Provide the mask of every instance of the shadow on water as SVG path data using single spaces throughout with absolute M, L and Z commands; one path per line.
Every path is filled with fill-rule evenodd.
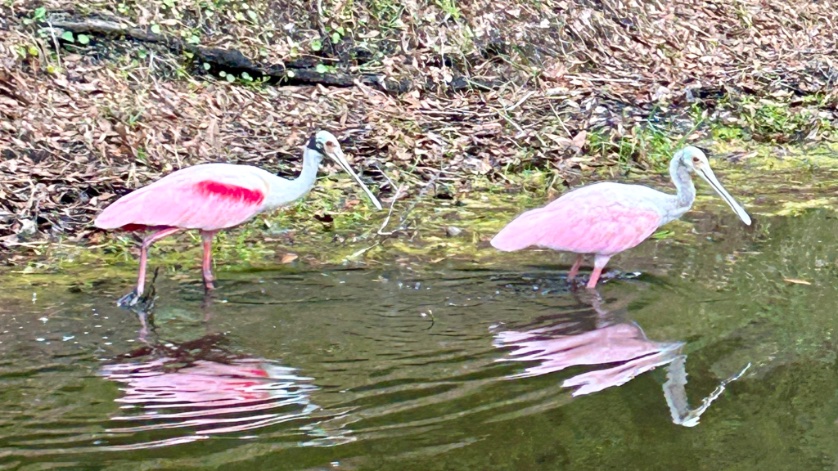
M 605 282 L 597 295 L 569 291 L 563 275 L 538 253 L 519 256 L 523 263 L 479 267 L 451 262 L 420 268 L 297 270 L 226 273 L 214 297 L 205 301 L 198 280 L 181 283 L 160 275 L 153 313 L 144 331 L 137 318 L 114 305 L 132 277 L 100 276 L 84 286 L 49 276 L 4 290 L 0 316 L 0 466 L 23 469 L 67 468 L 74 469 L 478 469 L 680 469 L 689 462 L 697 469 L 819 469 L 836 463 L 838 406 L 834 307 L 837 303 L 834 214 L 811 211 L 801 218 L 765 218 L 761 229 L 772 236 L 728 237 L 718 229 L 694 247 L 650 241 L 614 264 L 644 273 Z M 657 267 L 651 274 L 636 259 Z

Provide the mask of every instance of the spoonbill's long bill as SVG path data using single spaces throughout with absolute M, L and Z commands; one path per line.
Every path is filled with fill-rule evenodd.
M 203 277 L 206 289 L 214 289 L 211 268 L 211 243 L 216 232 L 242 224 L 262 212 L 284 206 L 305 196 L 314 185 L 319 166 L 325 155 L 335 161 L 358 182 L 377 208 L 381 210 L 381 204 L 351 168 L 345 158 L 336 138 L 329 132 L 319 131 L 310 138 L 303 154 L 302 172 L 296 179 L 288 180 L 253 166 L 219 163 L 201 164 L 175 171 L 161 179 L 124 196 L 105 209 L 93 222 L 98 228 L 128 231 L 148 230 L 152 232 L 142 240 L 137 288 L 119 302 L 134 305 L 144 291 L 148 249 L 154 242 L 179 231 L 193 229 L 200 230 L 203 242 Z
M 659 227 L 680 217 L 689 210 L 695 200 L 695 190 L 690 173 L 696 173 L 709 184 L 748 226 L 751 222 L 750 217 L 717 180 L 704 153 L 696 147 L 688 146 L 675 154 L 670 163 L 670 174 L 677 191 L 674 196 L 644 186 L 609 182 L 596 183 L 573 190 L 545 206 L 523 213 L 501 230 L 490 243 L 501 251 L 517 251 L 531 246 L 573 252 L 579 254 L 568 275 L 568 281 L 577 275 L 585 254 L 595 254 L 594 267 L 586 288 L 595 288 L 603 269 L 613 255 L 634 247 L 649 237 Z

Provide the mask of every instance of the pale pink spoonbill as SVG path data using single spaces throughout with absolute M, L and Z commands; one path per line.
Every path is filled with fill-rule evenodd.
M 153 183 L 127 194 L 106 208 L 93 222 L 98 228 L 130 231 L 147 230 L 152 232 L 142 240 L 137 287 L 134 292 L 126 296 L 120 303 L 135 304 L 144 290 L 148 249 L 156 241 L 183 230 L 195 229 L 200 231 L 203 243 L 203 258 L 202 269 L 205 286 L 208 290 L 213 289 L 211 250 L 212 239 L 218 231 L 240 225 L 260 213 L 284 206 L 305 196 L 314 185 L 320 163 L 325 155 L 336 162 L 357 181 L 377 208 L 381 210 L 381 204 L 348 164 L 336 138 L 329 132 L 319 131 L 310 138 L 303 154 L 302 170 L 297 179 L 288 180 L 253 166 L 219 163 L 201 164 L 178 170 Z
M 657 228 L 680 217 L 689 210 L 695 200 L 695 190 L 690 173 L 696 173 L 709 184 L 748 226 L 751 222 L 750 217 L 717 180 L 704 153 L 696 147 L 687 146 L 675 154 L 670 163 L 670 174 L 677 191 L 674 196 L 644 186 L 611 182 L 601 182 L 573 190 L 545 206 L 523 213 L 501 230 L 490 243 L 501 251 L 517 251 L 531 246 L 573 252 L 579 254 L 568 275 L 569 282 L 577 275 L 585 254 L 595 254 L 594 267 L 586 288 L 595 288 L 603 269 L 613 255 L 636 246 L 653 234 Z

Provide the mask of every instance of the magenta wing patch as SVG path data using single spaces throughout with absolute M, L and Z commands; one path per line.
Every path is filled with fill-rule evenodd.
M 208 196 L 214 196 L 224 200 L 228 200 L 231 202 L 239 202 L 251 205 L 260 205 L 266 196 L 259 190 L 254 190 L 234 185 L 209 180 L 205 180 L 196 184 L 196 188 L 201 195 Z

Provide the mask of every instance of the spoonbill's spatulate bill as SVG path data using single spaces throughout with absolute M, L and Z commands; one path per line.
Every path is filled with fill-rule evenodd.
M 607 182 L 598 183 L 582 187 L 565 194 L 548 205 L 523 213 L 501 230 L 490 243 L 501 251 L 517 251 L 531 246 L 580 253 L 567 276 L 571 281 L 578 272 L 585 254 L 595 254 L 594 268 L 586 288 L 595 288 L 603 269 L 613 255 L 636 246 L 653 234 L 659 227 L 680 217 L 689 210 L 695 200 L 695 190 L 690 173 L 696 173 L 706 181 L 748 226 L 751 222 L 750 217 L 717 180 L 704 153 L 695 147 L 688 146 L 675 154 L 670 163 L 670 174 L 677 191 L 674 196 L 644 186 Z
M 203 243 L 203 279 L 207 289 L 213 289 L 213 278 L 211 270 L 211 242 L 216 232 L 242 224 L 262 212 L 284 206 L 305 196 L 314 185 L 319 165 L 325 156 L 333 160 L 355 179 L 378 209 L 383 207 L 348 164 L 336 138 L 330 132 L 320 131 L 311 137 L 304 151 L 302 171 L 297 179 L 287 180 L 257 167 L 220 163 L 202 164 L 178 170 L 151 184 L 122 197 L 104 210 L 95 220 L 95 226 L 104 229 L 131 231 L 144 230 L 153 231 L 142 241 L 137 288 L 124 300 L 131 304 L 136 303 L 144 289 L 148 249 L 156 241 L 182 230 L 195 229 L 201 232 Z

